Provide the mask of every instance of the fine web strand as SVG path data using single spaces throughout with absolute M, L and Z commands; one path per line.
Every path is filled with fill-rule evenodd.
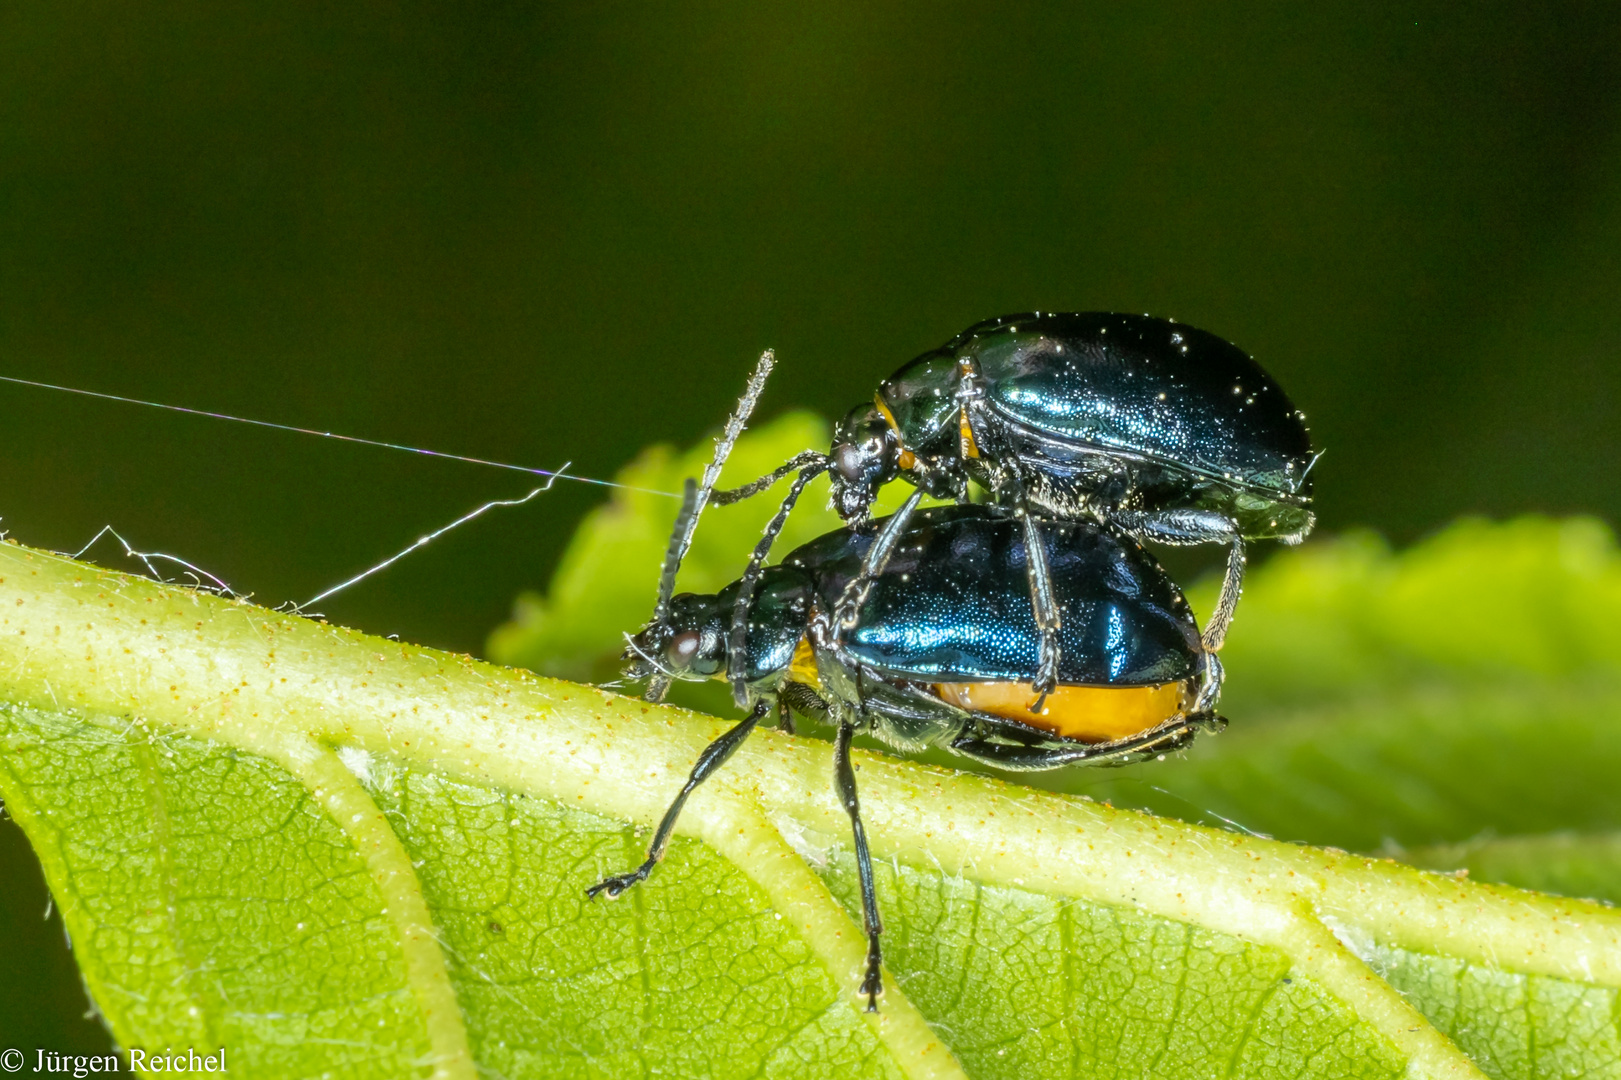
M 647 488 L 540 468 L 520 465 L 309 428 L 250 418 L 201 409 L 152 401 L 8 376 L 0 375 L 0 382 L 51 390 L 120 403 L 137 405 L 195 416 L 229 421 L 268 429 L 313 436 L 448 460 L 588 484 L 680 499 L 679 493 Z
M 445 525 L 419 538 L 406 547 L 371 567 L 329 588 L 301 604 L 294 605 L 292 610 L 300 614 L 308 614 L 305 609 L 353 586 L 390 566 L 406 556 L 426 546 L 450 531 L 477 518 L 492 509 L 520 506 L 549 490 L 558 479 L 570 479 L 567 463 L 559 469 L 548 474 L 549 480 L 519 498 L 489 501 Z
M 153 579 L 161 582 L 172 583 L 170 579 L 161 574 L 155 565 L 155 561 L 163 561 L 180 566 L 193 581 L 195 587 L 230 597 L 237 595 L 224 580 L 180 557 L 161 552 L 147 552 L 137 550 L 122 537 L 111 525 L 104 525 L 88 542 L 69 556 L 75 559 L 81 558 L 104 537 L 110 536 L 120 544 L 127 556 L 139 560 Z

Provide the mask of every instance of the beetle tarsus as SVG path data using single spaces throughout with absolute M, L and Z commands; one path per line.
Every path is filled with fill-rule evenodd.
M 636 870 L 610 877 L 587 889 L 587 896 L 594 900 L 600 895 L 605 895 L 608 900 L 616 899 L 634 885 L 647 879 L 658 860 L 650 857 Z
M 1038 670 L 1033 683 L 1033 688 L 1037 696 L 1029 707 L 1031 712 L 1040 714 L 1048 696 L 1056 690 L 1058 684 L 1059 664 L 1061 657 L 1061 648 L 1059 642 L 1059 631 L 1055 628 L 1043 628 L 1038 657 Z
M 867 964 L 867 971 L 859 992 L 867 997 L 868 1001 L 866 1012 L 877 1012 L 877 1000 L 883 993 L 881 970 L 881 955 L 875 938 L 870 943 Z
M 859 612 L 865 601 L 869 583 L 858 577 L 844 591 L 835 610 L 834 623 L 838 630 L 842 631 L 854 628 L 859 619 Z

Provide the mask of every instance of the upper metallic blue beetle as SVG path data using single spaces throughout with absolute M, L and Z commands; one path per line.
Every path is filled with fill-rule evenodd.
M 1215 335 L 1167 320 L 1119 313 L 1026 313 L 985 320 L 909 363 L 881 384 L 872 403 L 855 407 L 837 427 L 830 455 L 803 454 L 757 483 L 717 496 L 730 502 L 798 469 L 832 472 L 834 506 L 847 521 L 864 521 L 879 487 L 900 477 L 918 488 L 873 545 L 869 563 L 840 608 L 839 623 L 849 626 L 867 583 L 879 570 L 923 494 L 966 501 L 971 479 L 1023 518 L 1029 544 L 1028 578 L 1043 645 L 1034 685 L 1043 694 L 1055 686 L 1060 650 L 1060 617 L 1052 598 L 1039 519 L 1095 520 L 1132 536 L 1171 544 L 1228 543 L 1231 551 L 1220 600 L 1205 629 L 1206 648 L 1219 649 L 1241 588 L 1245 540 L 1269 538 L 1298 543 L 1312 528 L 1310 471 L 1315 459 L 1303 415 L 1263 369 L 1238 348 Z

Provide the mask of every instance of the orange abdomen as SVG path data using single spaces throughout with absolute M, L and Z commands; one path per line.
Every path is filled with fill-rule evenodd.
M 1188 686 L 1181 682 L 1141 687 L 1061 686 L 1047 696 L 1040 714 L 1029 710 L 1037 695 L 1031 682 L 934 683 L 937 696 L 964 709 L 984 713 L 1021 723 L 1057 735 L 1091 743 L 1107 742 L 1139 734 L 1183 713 Z

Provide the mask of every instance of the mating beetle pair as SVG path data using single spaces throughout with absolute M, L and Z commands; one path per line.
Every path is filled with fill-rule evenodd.
M 934 745 L 1006 770 L 1040 770 L 1072 764 L 1121 764 L 1182 746 L 1199 730 L 1225 723 L 1212 711 L 1222 683 L 1218 650 L 1242 580 L 1243 539 L 1270 536 L 1297 541 L 1311 528 L 1309 472 L 1313 459 L 1300 415 L 1253 360 L 1214 336 L 1145 316 L 1017 315 L 982 323 L 906 366 L 840 423 L 830 455 L 807 452 L 745 488 L 715 493 L 719 468 L 757 399 L 772 360 L 768 353 L 721 439 L 701 487 L 691 484 L 666 559 L 655 616 L 629 643 L 630 675 L 649 678 L 648 698 L 660 699 L 670 679 L 726 678 L 749 716 L 707 748 L 655 833 L 646 863 L 589 890 L 614 897 L 651 873 L 689 793 L 720 766 L 773 708 L 835 722 L 836 789 L 852 820 L 869 950 L 862 990 L 873 1009 L 881 988 L 878 914 L 848 748 L 860 728 L 906 751 Z M 799 474 L 739 581 L 717 595 L 672 597 L 674 578 L 705 502 L 746 498 L 796 470 Z M 1218 607 L 1202 635 L 1181 593 L 1136 539 L 1141 535 L 1172 543 L 1229 542 L 1232 552 Z M 827 534 L 766 570 L 769 548 L 809 479 L 831 468 L 835 506 L 855 527 Z M 878 523 L 865 520 L 879 485 L 903 476 L 918 488 L 897 514 Z M 917 510 L 924 492 L 967 502 L 969 478 L 987 490 L 993 503 Z

